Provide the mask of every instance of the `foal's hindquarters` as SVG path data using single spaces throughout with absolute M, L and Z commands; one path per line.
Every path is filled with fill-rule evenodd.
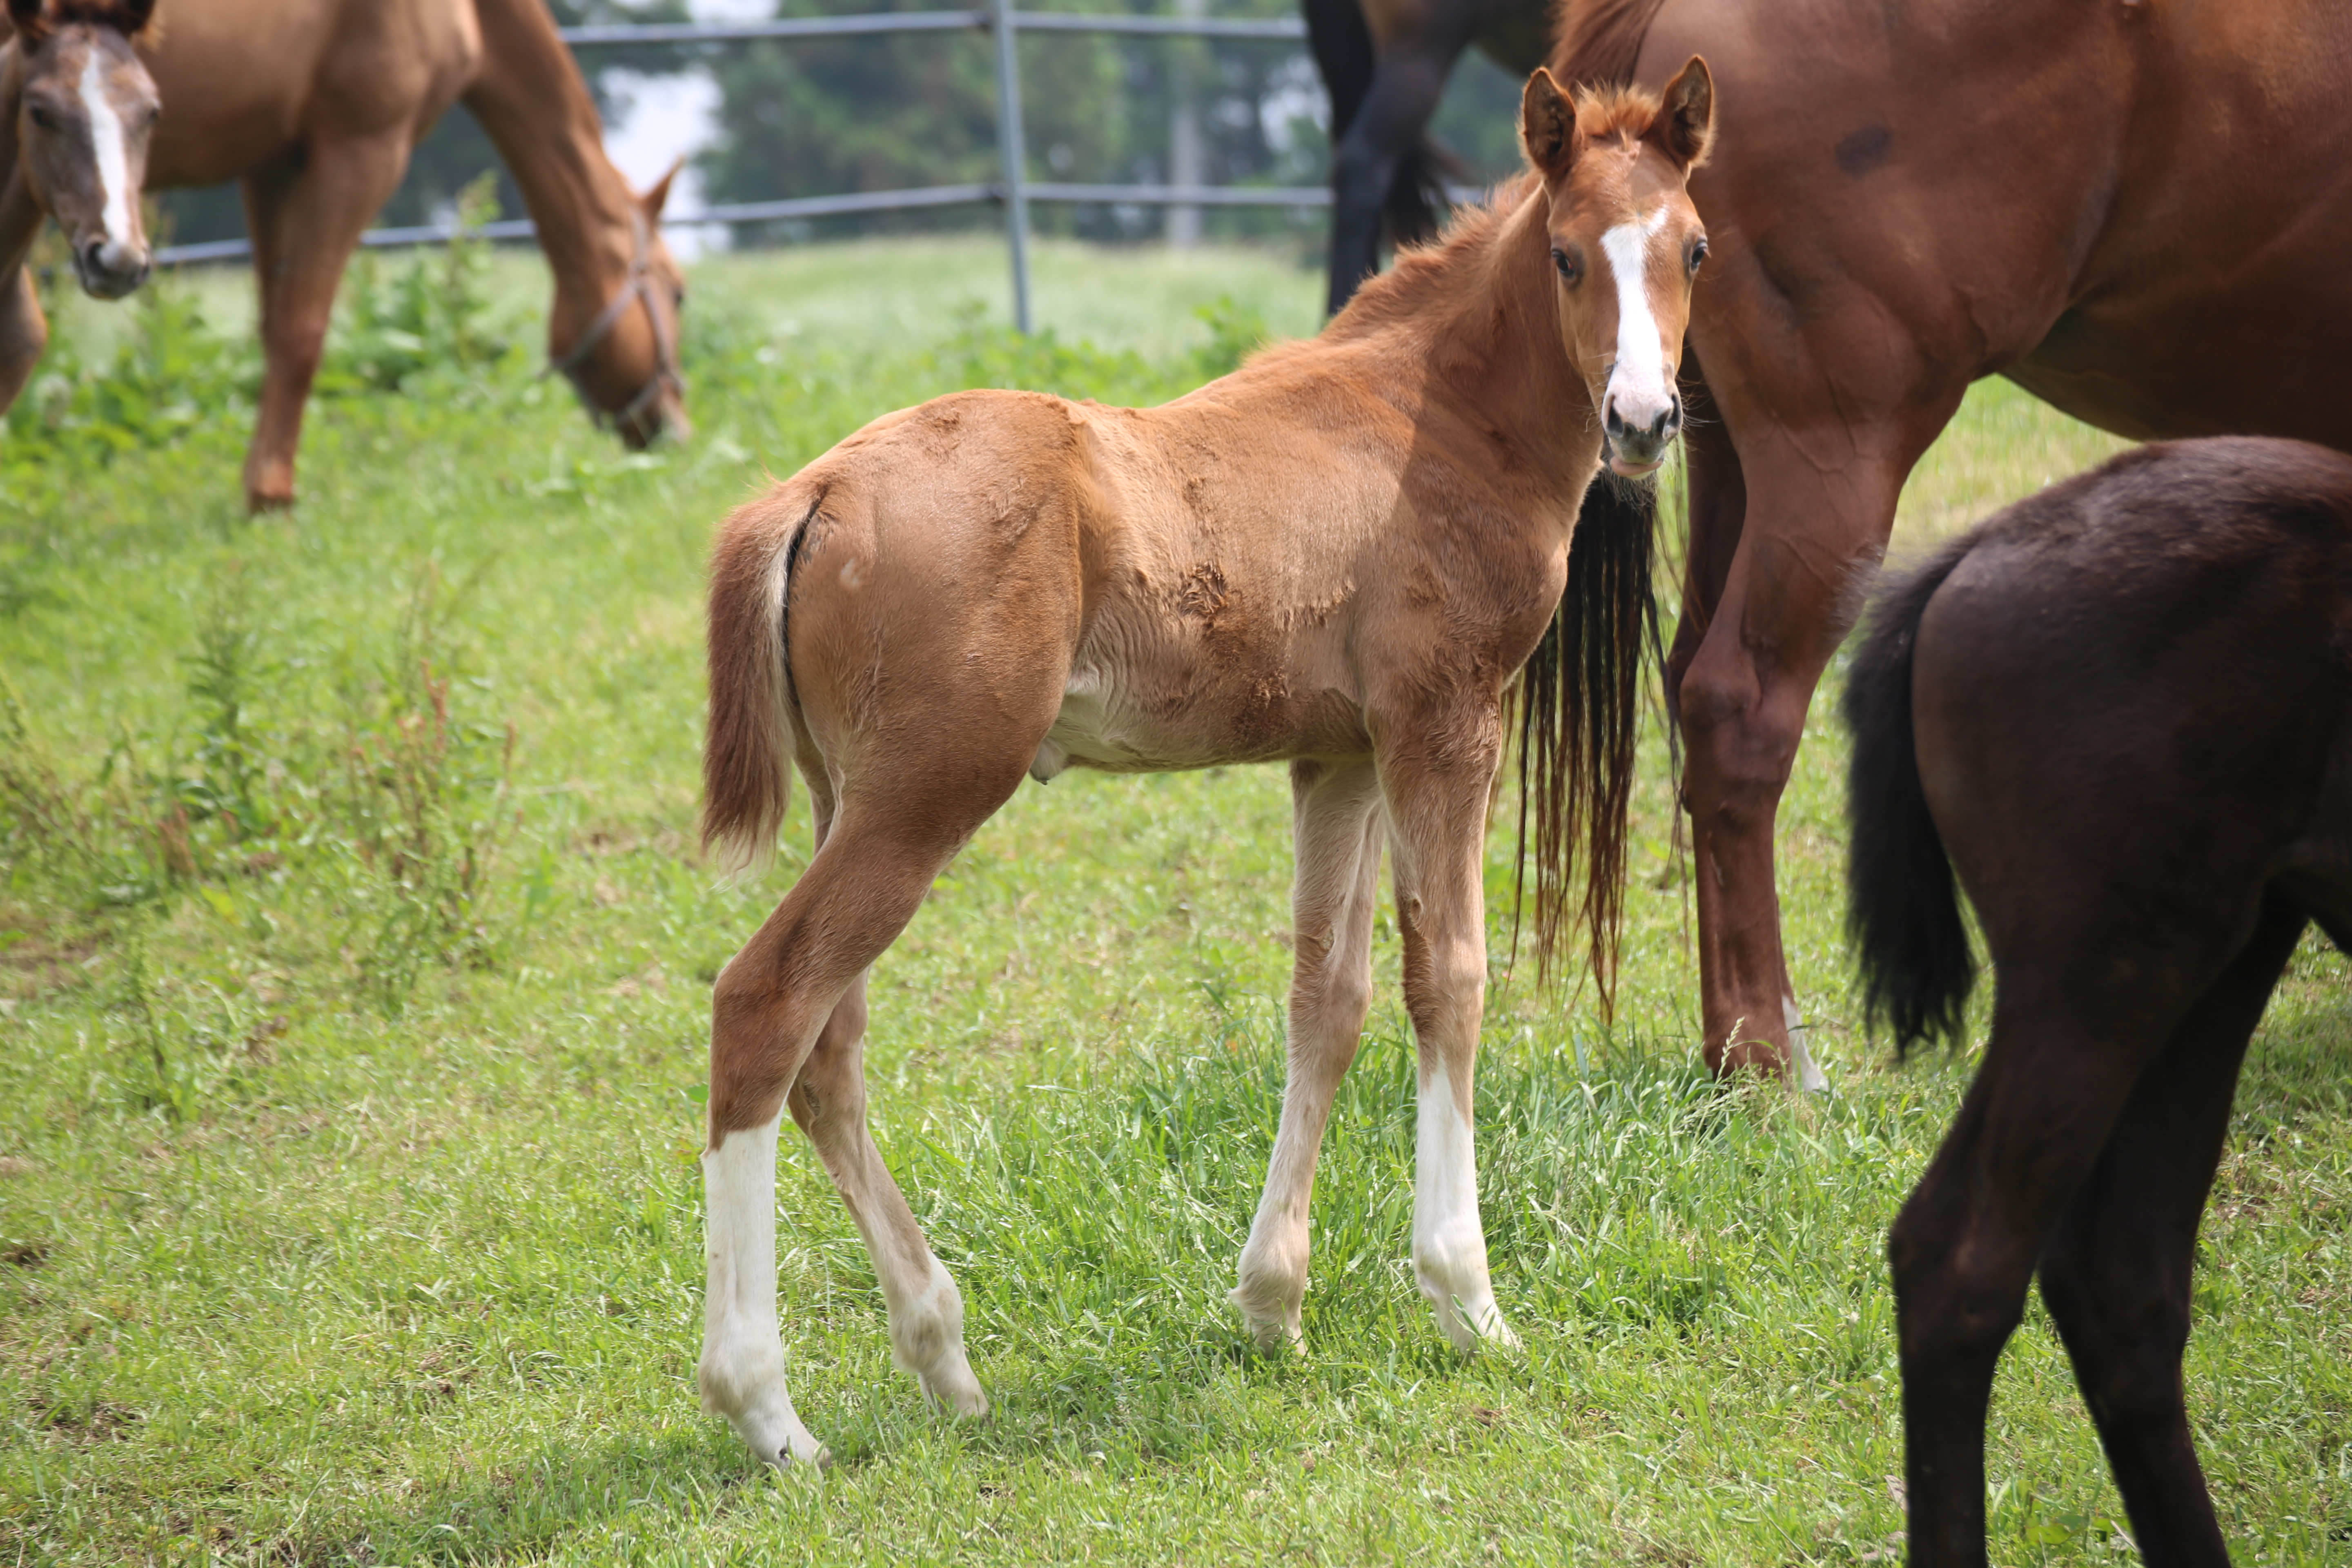
M 1472 1147 L 1470 1100 L 1486 968 L 1481 853 L 1487 793 L 1500 752 L 1499 693 L 1559 598 L 1562 561 L 1497 559 L 1492 569 L 1508 586 L 1483 610 L 1395 557 L 1414 548 L 1395 481 L 1347 447 L 1286 437 L 1207 397 L 1142 416 L 1024 394 L 976 392 L 888 416 L 729 520 L 713 568 L 710 801 L 720 838 L 756 847 L 782 816 L 788 755 L 812 794 L 818 851 L 790 893 L 719 979 L 714 1002 L 708 1178 L 709 1289 L 699 1377 L 706 1402 L 772 1463 L 820 1455 L 787 1394 L 774 1306 L 773 1161 L 786 1108 L 814 1145 L 869 1247 L 887 1306 L 894 1358 L 937 1404 L 976 1416 L 988 1405 L 964 1354 L 958 1288 L 932 1254 L 867 1131 L 861 1064 L 866 972 L 909 921 L 938 873 L 1024 779 L 1075 764 L 1133 771 L 1257 760 L 1291 762 L 1297 855 L 1289 1079 L 1266 1189 L 1241 1261 L 1235 1299 L 1262 1342 L 1296 1341 L 1307 1274 L 1308 1199 L 1320 1135 L 1366 1016 L 1374 882 L 1384 837 L 1390 845 L 1422 1086 L 1413 1258 L 1444 1330 L 1459 1345 L 1509 1341 L 1488 1280 Z M 1162 484 L 1171 460 L 1190 465 L 1190 482 Z M 1286 529 L 1300 515 L 1318 522 L 1311 539 Z
M 2226 1134 L 2235 1082 L 2250 1037 L 2306 921 L 2352 931 L 2352 458 L 2288 442 L 2216 441 L 2144 448 L 2018 505 L 1957 542 L 1889 596 L 1857 661 L 1853 688 L 1855 925 L 1872 999 L 1908 1038 L 1957 1026 L 1967 989 L 1967 940 L 1944 868 L 1945 851 L 1977 911 L 1998 979 L 1990 1037 L 1955 1125 L 1892 1230 L 1906 1437 L 1912 1562 L 1937 1565 L 1985 1563 L 1983 1441 L 1993 1370 L 2036 1271 L 2149 1563 L 2225 1563 L 2228 1558 L 2190 1439 L 2181 1383 L 2197 1229 Z

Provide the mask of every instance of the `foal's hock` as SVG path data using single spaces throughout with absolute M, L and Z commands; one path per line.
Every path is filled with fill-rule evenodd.
M 699 1377 L 705 1401 L 771 1464 L 821 1455 L 790 1400 L 775 1310 L 773 1162 L 785 1108 L 816 1146 L 869 1247 L 887 1305 L 895 1358 L 934 1400 L 973 1416 L 988 1407 L 962 1346 L 961 1302 L 868 1135 L 861 1061 L 866 971 L 903 930 L 939 871 L 1023 780 L 1076 766 L 1130 772 L 1286 761 L 1297 803 L 1296 963 L 1281 1128 L 1233 1297 L 1264 1345 L 1299 1339 L 1310 1190 L 1321 1133 L 1366 1016 L 1372 904 L 1383 842 L 1390 851 L 1419 1065 L 1415 1273 L 1454 1343 L 1512 1342 L 1488 1283 L 1469 1113 L 1486 969 L 1481 846 L 1508 682 L 1563 606 L 1579 501 L 1605 455 L 1624 474 L 1654 468 L 1680 426 L 1674 375 L 1704 237 L 1683 187 L 1711 131 L 1712 83 L 1694 59 L 1661 99 L 1621 92 L 1570 100 L 1538 71 L 1522 104 L 1530 173 L 1362 293 L 1318 340 L 1265 352 L 1237 373 L 1163 407 L 1139 412 L 1013 392 L 968 392 L 881 418 L 725 522 L 715 552 L 705 835 L 744 860 L 773 843 L 795 765 L 811 793 L 817 854 L 716 985 L 709 1133 L 709 1298 Z M 1638 616 L 1608 616 L 1624 637 L 1557 682 L 1547 744 L 1605 769 L 1631 766 L 1629 747 L 1579 745 L 1583 687 L 1638 656 Z M 1621 802 L 1596 838 L 1622 832 L 1621 780 L 1600 776 L 1550 800 Z M 1647 582 L 1587 574 L 1646 596 Z
M 1985 1563 L 1983 1430 L 1994 1367 L 2037 1271 L 2148 1563 L 2225 1564 L 2227 1553 L 2190 1439 L 2180 1383 L 2196 1240 L 2249 1038 L 2306 921 L 2342 942 L 2352 930 L 2352 458 L 2290 441 L 2232 439 L 2146 447 L 1999 513 L 1884 595 L 1844 700 L 1853 734 L 1850 919 L 1871 1012 L 1891 1016 L 1900 1043 L 1958 1031 L 1974 972 L 1952 873 L 1977 912 L 1997 977 L 1990 1038 L 1956 1123 L 1895 1223 L 1889 1241 L 1899 1316 L 1913 1563 Z

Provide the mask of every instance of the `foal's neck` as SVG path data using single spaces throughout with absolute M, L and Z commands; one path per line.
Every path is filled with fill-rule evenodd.
M 1498 211 L 1464 216 L 1454 237 L 1438 247 L 1404 255 L 1391 272 L 1372 281 L 1329 330 L 1332 340 L 1361 339 L 1374 345 L 1386 393 L 1402 405 L 1446 406 L 1514 458 L 1557 480 L 1572 506 L 1599 462 L 1600 438 L 1591 387 L 1569 359 L 1561 339 L 1544 192 L 1533 184 L 1497 196 Z
M 545 6 L 537 0 L 478 0 L 485 51 L 479 76 L 465 100 L 506 161 L 520 188 L 554 279 L 556 296 L 551 328 L 558 342 L 567 341 L 598 314 L 638 254 L 634 195 L 604 152 L 603 130 L 593 100 Z

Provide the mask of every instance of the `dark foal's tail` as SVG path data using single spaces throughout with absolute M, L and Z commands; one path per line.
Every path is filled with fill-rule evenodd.
M 1605 1014 L 1612 1009 L 1618 960 L 1628 823 L 1636 763 L 1643 653 L 1663 663 L 1653 572 L 1657 494 L 1654 485 L 1624 482 L 1603 471 L 1588 488 L 1571 542 L 1565 590 L 1549 626 L 1521 674 L 1517 695 L 1519 815 L 1514 905 L 1519 904 L 1530 844 L 1530 815 L 1536 890 L 1534 926 L 1539 984 L 1548 978 L 1567 931 L 1580 922 L 1588 934 L 1590 962 Z M 1584 889 L 1580 906 L 1572 919 L 1575 845 L 1584 839 Z
M 1878 595 L 1843 699 L 1843 714 L 1853 738 L 1847 782 L 1850 826 L 1847 933 L 1858 959 L 1866 1021 L 1891 1021 L 1899 1051 L 1932 1037 L 1958 1040 L 1977 973 L 1951 866 L 1924 792 L 1915 746 L 1912 700 L 1916 636 L 1927 605 L 1974 542 L 1965 538 Z
M 1358 0 L 1303 0 L 1311 52 L 1332 104 L 1329 142 L 1335 149 L 1353 124 L 1370 87 L 1375 67 L 1374 43 Z M 1402 153 L 1382 205 L 1383 223 L 1391 241 L 1397 244 L 1416 243 L 1437 234 L 1438 214 L 1445 203 L 1445 179 L 1462 173 L 1456 161 L 1423 132 Z

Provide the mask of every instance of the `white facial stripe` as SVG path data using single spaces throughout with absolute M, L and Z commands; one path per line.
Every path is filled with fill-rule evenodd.
M 120 115 L 107 97 L 101 52 L 93 46 L 88 54 L 78 89 L 91 128 L 97 173 L 102 201 L 102 221 L 106 240 L 118 245 L 131 244 L 131 202 L 136 195 L 130 190 L 125 129 Z
M 1649 243 L 1664 226 L 1667 215 L 1664 203 L 1646 219 L 1617 225 L 1605 232 L 1601 242 L 1615 279 L 1619 309 L 1616 363 L 1611 376 L 1611 387 L 1663 399 L 1665 377 L 1661 332 L 1647 294 L 1647 265 Z

